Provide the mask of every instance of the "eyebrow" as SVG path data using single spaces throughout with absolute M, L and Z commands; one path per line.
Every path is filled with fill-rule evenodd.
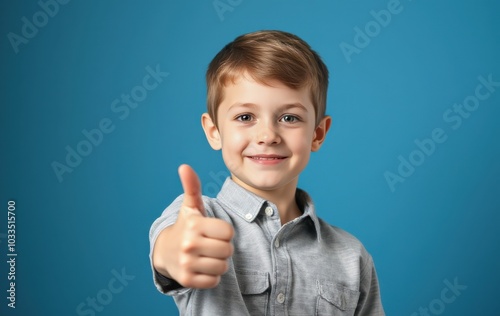
M 279 107 L 280 110 L 288 110 L 294 108 L 298 108 L 306 112 L 308 112 L 308 109 L 303 105 L 299 102 L 295 102 L 297 103 L 289 103 L 281 105 Z M 258 107 L 258 105 L 253 103 L 235 103 L 231 105 L 228 110 L 230 110 L 234 107 L 243 107 L 254 108 Z
M 301 109 L 306 112 L 308 112 L 308 110 L 305 106 L 298 102 L 296 103 L 287 104 L 283 105 L 283 108 L 286 110 L 293 108 L 297 108 Z

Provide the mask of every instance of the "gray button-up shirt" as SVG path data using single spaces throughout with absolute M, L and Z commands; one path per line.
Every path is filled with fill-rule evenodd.
M 216 198 L 202 197 L 207 215 L 225 220 L 233 225 L 235 232 L 233 240 L 235 250 L 230 262 L 229 270 L 222 277 L 219 285 L 212 289 L 203 290 L 183 288 L 173 280 L 164 277 L 153 270 L 155 284 L 161 292 L 173 296 L 181 315 L 233 316 L 246 315 L 385 315 L 381 302 L 378 282 L 372 258 L 359 241 L 347 232 L 332 226 L 317 217 L 311 200 L 305 191 L 297 189 L 296 200 L 303 214 L 282 226 L 276 205 L 244 189 L 228 178 Z M 162 230 L 175 222 L 183 199 L 182 194 L 173 202 L 153 224 L 150 231 L 150 257 L 157 237 Z

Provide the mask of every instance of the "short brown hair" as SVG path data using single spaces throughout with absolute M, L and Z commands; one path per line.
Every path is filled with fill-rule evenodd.
M 283 31 L 264 30 L 246 34 L 240 36 L 225 46 L 214 58 L 209 65 L 206 75 L 207 89 L 207 107 L 208 113 L 217 126 L 217 110 L 224 97 L 223 88 L 229 81 L 233 82 L 246 71 L 255 80 L 260 83 L 265 84 L 272 80 L 276 80 L 293 89 L 298 89 L 309 86 L 312 101 L 316 114 L 316 126 L 325 115 L 328 84 L 328 69 L 319 56 L 307 43 L 297 36 Z

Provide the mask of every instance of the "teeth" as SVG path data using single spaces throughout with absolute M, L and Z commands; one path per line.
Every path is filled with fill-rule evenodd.
M 252 157 L 253 159 L 260 160 L 275 160 L 280 159 L 282 158 L 274 157 Z

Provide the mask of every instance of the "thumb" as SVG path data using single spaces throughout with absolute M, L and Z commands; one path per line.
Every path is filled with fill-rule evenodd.
M 184 198 L 182 207 L 199 211 L 204 217 L 205 215 L 203 203 L 201 192 L 201 184 L 199 179 L 195 171 L 187 164 L 184 164 L 179 167 L 178 171 L 180 179 L 184 192 Z

